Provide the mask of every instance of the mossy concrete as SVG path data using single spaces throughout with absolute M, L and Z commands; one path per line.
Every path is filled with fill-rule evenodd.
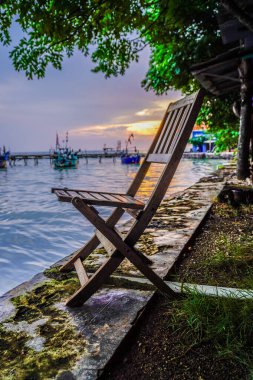
M 21 379 L 49 379 L 69 377 L 81 379 L 91 379 L 96 378 L 98 369 L 103 367 L 111 354 L 120 342 L 122 338 L 129 329 L 140 308 L 146 304 L 151 292 L 133 289 L 105 288 L 100 291 L 82 307 L 74 309 L 69 309 L 64 306 L 65 300 L 78 287 L 78 282 L 74 273 L 67 274 L 60 274 L 57 267 L 44 272 L 48 280 L 35 282 L 30 290 L 11 298 L 11 302 L 14 307 L 9 314 L 2 318 L 0 325 L 0 334 L 1 360 L 0 379 L 12 380 Z
M 79 286 L 75 273 L 61 274 L 58 268 L 67 258 L 49 270 L 37 276 L 30 282 L 24 284 L 0 298 L 0 345 L 2 354 L 0 360 L 0 379 L 15 380 L 36 379 L 71 379 L 82 380 L 95 379 L 102 370 L 132 326 L 142 308 L 146 305 L 154 291 L 129 286 L 121 275 L 138 277 L 142 276 L 126 259 L 120 266 L 113 281 L 104 286 L 81 307 L 73 309 L 64 306 L 66 300 Z M 152 266 L 163 278 L 168 273 L 183 248 L 198 226 L 209 209 L 212 203 L 226 183 L 226 178 L 231 175 L 231 171 L 225 168 L 208 177 L 171 199 L 165 199 L 145 232 L 136 247 L 152 259 Z M 88 272 L 92 272 L 106 259 L 107 253 L 99 247 L 89 258 L 85 263 Z

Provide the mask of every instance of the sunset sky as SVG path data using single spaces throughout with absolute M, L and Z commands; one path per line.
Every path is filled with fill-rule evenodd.
M 140 85 L 148 66 L 148 50 L 143 53 L 138 64 L 133 64 L 124 77 L 105 79 L 102 74 L 91 73 L 92 63 L 77 53 L 72 58 L 64 60 L 62 72 L 49 67 L 45 79 L 28 81 L 23 73 L 15 71 L 8 56 L 8 48 L 0 47 L 1 67 L 0 92 L 0 108 L 1 112 L 0 127 L 1 135 L 0 146 L 4 145 L 13 152 L 22 151 L 46 151 L 55 145 L 56 132 L 58 132 L 61 142 L 65 137 L 65 132 L 69 131 L 69 145 L 74 149 L 90 150 L 102 149 L 104 142 L 109 147 L 115 148 L 118 140 L 122 141 L 122 148 L 130 133 L 133 132 L 135 137 L 134 145 L 141 150 L 146 150 L 169 102 L 180 97 L 179 93 L 171 93 L 159 97 L 151 92 L 147 93 Z

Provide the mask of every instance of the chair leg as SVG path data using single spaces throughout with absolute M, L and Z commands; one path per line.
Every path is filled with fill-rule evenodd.
M 90 239 L 91 240 L 87 243 L 77 251 L 75 255 L 71 257 L 72 258 L 59 269 L 63 272 L 72 270 L 74 266 L 74 262 L 79 258 L 82 260 L 86 259 L 98 246 L 100 243 L 99 239 L 95 235 Z M 106 221 L 107 224 L 113 227 L 118 221 L 120 219 L 124 212 L 121 208 L 116 208 Z
M 72 202 L 75 207 L 115 246 L 117 250 L 111 257 L 92 277 L 82 288 L 71 297 L 67 304 L 72 306 L 81 304 L 93 294 L 119 265 L 123 261 L 124 257 L 128 258 L 157 288 L 164 293 L 171 294 L 175 294 L 169 287 L 147 264 L 143 262 L 143 259 L 138 256 L 138 252 L 122 240 L 120 236 L 116 233 L 114 229 L 107 225 L 105 221 L 88 206 L 83 201 L 78 198 L 74 198 Z M 118 252 L 122 253 L 119 257 Z
M 138 250 L 136 249 L 134 249 L 135 251 L 143 262 L 144 263 L 148 265 L 150 265 L 154 262 L 152 260 L 148 258 L 148 257 Z
M 70 271 L 73 267 L 75 262 L 79 257 L 82 261 L 83 260 L 89 256 L 98 246 L 100 243 L 99 239 L 94 235 L 87 244 L 86 244 L 80 249 L 78 251 L 71 259 L 60 268 L 60 271 L 63 272 Z
M 66 302 L 66 306 L 75 307 L 81 306 L 86 301 L 104 284 L 110 275 L 114 272 L 124 259 L 125 257 L 115 252 L 94 274 L 85 285 L 78 289 Z
M 72 307 L 76 307 L 81 306 L 102 286 L 114 271 L 115 271 L 125 258 L 123 255 L 116 251 L 93 275 L 85 285 L 78 289 L 66 302 L 66 306 Z M 147 265 L 143 264 L 142 260 L 134 253 L 129 259 L 162 293 L 173 295 L 174 293 L 158 275 L 151 269 Z

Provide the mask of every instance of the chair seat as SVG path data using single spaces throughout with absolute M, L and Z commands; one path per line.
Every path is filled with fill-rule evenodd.
M 80 198 L 87 204 L 102 206 L 118 207 L 136 209 L 143 209 L 145 205 L 144 203 L 129 195 L 117 193 L 98 192 L 82 190 L 63 188 L 52 188 L 52 193 L 56 194 L 59 201 L 66 202 L 71 202 L 73 198 L 77 197 Z

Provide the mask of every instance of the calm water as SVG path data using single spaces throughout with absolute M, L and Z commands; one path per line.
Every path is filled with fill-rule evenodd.
M 6 170 L 0 170 L 0 264 L 1 268 L 0 287 L 0 295 L 22 282 L 29 279 L 35 274 L 82 246 L 92 234 L 93 229 L 77 210 L 72 205 L 59 202 L 54 194 L 50 192 L 51 187 L 73 187 L 93 190 L 114 191 L 124 192 L 128 187 L 139 167 L 122 165 L 118 159 L 115 164 L 108 158 L 99 163 L 97 159 L 90 159 L 87 165 L 84 159 L 80 160 L 78 169 L 71 169 L 55 170 L 46 159 L 40 161 L 36 167 L 31 159 L 26 167 L 20 160 L 15 167 L 10 167 Z M 191 185 L 199 179 L 214 170 L 221 161 L 210 160 L 182 160 L 168 193 L 179 191 Z M 160 165 L 156 165 L 149 173 L 140 193 L 140 198 L 145 198 L 151 189 L 160 170 Z M 101 213 L 106 214 L 109 209 L 103 209 Z

